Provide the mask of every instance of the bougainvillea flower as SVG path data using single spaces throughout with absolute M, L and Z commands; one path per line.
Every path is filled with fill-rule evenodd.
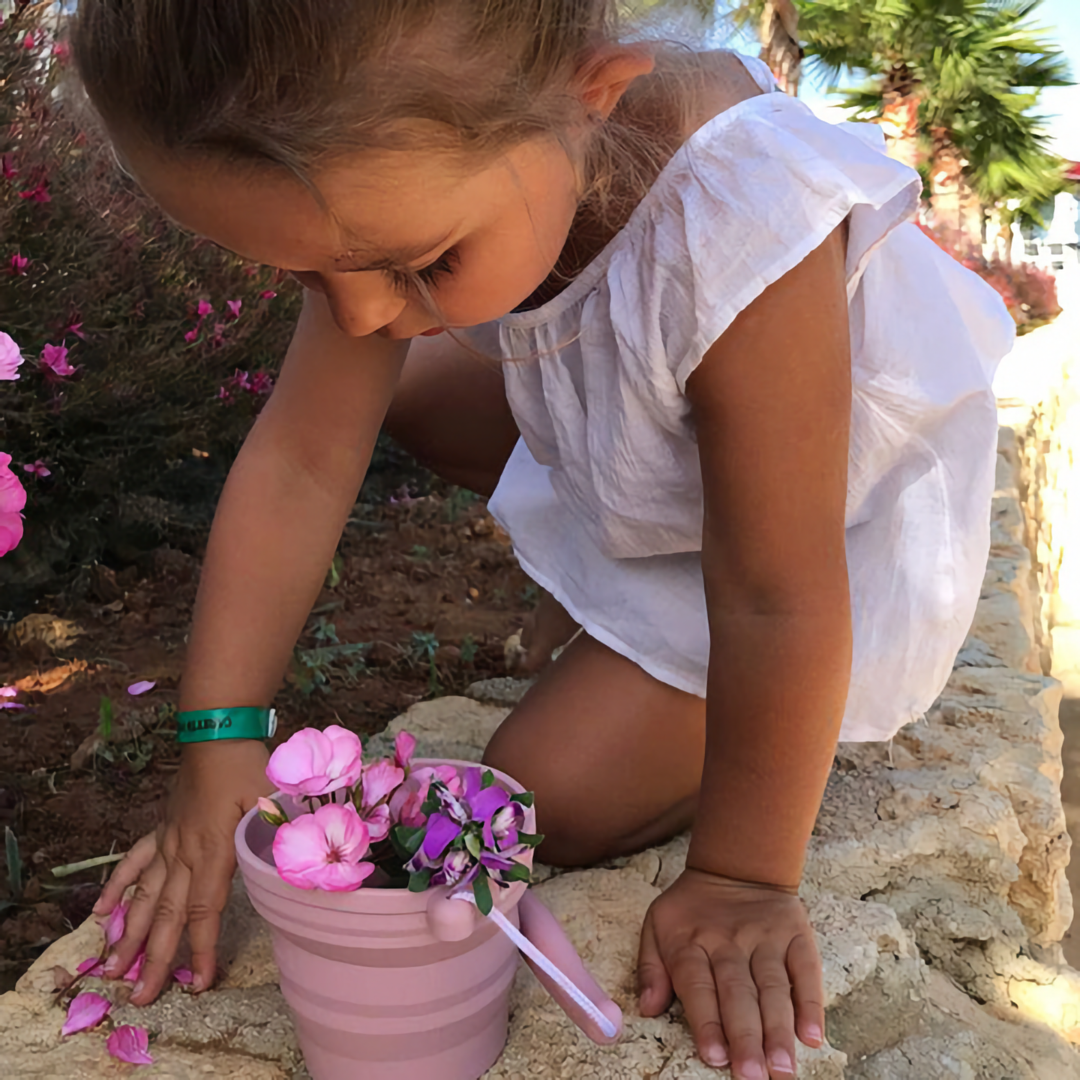
M 67 1036 L 94 1027 L 101 1022 L 111 1009 L 111 1004 L 108 999 L 97 993 L 91 992 L 79 993 L 71 1002 L 60 1034 Z
M 46 203 L 51 202 L 51 196 L 48 191 L 47 181 L 42 180 L 34 188 L 24 190 L 19 193 L 19 197 L 25 200 L 31 200 L 38 203 Z
M 82 340 L 87 340 L 87 335 L 82 331 L 83 321 L 71 321 L 63 328 L 62 335 L 72 334 Z
M 198 339 L 200 332 L 200 326 L 197 326 L 190 330 L 184 334 L 184 340 L 189 343 L 193 343 Z
M 10 273 L 14 276 L 21 276 L 26 274 L 26 269 L 30 262 L 29 258 L 21 255 L 21 253 L 16 253 L 12 255 L 9 263 Z
M 22 510 L 25 506 L 27 497 L 26 492 L 18 478 L 10 469 L 11 459 L 10 455 L 0 452 L 0 513 L 11 514 Z
M 139 696 L 153 689 L 156 685 L 156 681 L 141 680 L 131 684 L 127 689 L 128 694 L 132 696 Z
M 99 957 L 89 957 L 83 961 L 77 966 L 76 971 L 77 975 L 82 975 L 86 974 L 92 977 L 101 977 L 104 973 L 104 964 Z
M 137 954 L 131 965 L 123 976 L 123 980 L 129 982 L 134 983 L 138 981 L 146 958 L 146 950 L 144 945 Z
M 352 732 L 338 725 L 331 725 L 324 730 L 302 729 L 273 751 L 266 772 L 267 776 L 281 791 L 300 796 L 320 796 L 355 784 L 362 774 L 362 745 L 360 739 Z
M 128 905 L 126 901 L 117 905 L 108 915 L 102 925 L 106 940 L 107 947 L 111 948 L 122 939 L 125 930 Z
M 24 531 L 21 514 L 0 512 L 0 557 L 15 549 L 21 541 Z
M 225 304 L 230 314 L 231 318 L 235 319 L 239 318 L 242 305 L 242 299 L 236 299 L 234 300 L 227 300 Z
M 310 889 L 318 888 L 328 891 L 349 891 L 357 889 L 375 868 L 373 863 L 361 861 L 369 848 L 369 832 L 352 803 L 343 805 L 331 804 L 321 807 L 312 814 L 304 814 L 278 828 L 272 846 L 275 865 L 281 877 L 287 882 L 299 888 Z
M 197 313 L 200 321 L 213 312 L 213 307 L 208 301 L 200 300 L 197 306 Z
M 76 374 L 77 369 L 68 362 L 68 348 L 64 344 L 58 345 L 46 344 L 43 348 L 40 362 L 43 368 L 47 369 L 54 375 L 62 378 Z
M 0 174 L 6 180 L 13 179 L 19 175 L 19 170 L 14 164 L 13 158 L 11 154 L 4 154 L 0 156 Z
M 109 1054 L 115 1058 L 133 1064 L 154 1064 L 154 1059 L 148 1052 L 149 1041 L 147 1029 L 125 1024 L 113 1031 L 109 1036 L 106 1043 Z
M 51 475 L 51 471 L 46 465 L 43 460 L 39 459 L 32 463 L 25 463 L 21 466 L 24 472 L 36 475 L 40 478 L 46 478 Z
M 417 743 L 416 738 L 407 732 L 401 731 L 395 738 L 395 763 L 401 769 L 408 771 Z
M 264 290 L 260 295 L 260 300 L 269 300 L 275 298 L 278 294 L 272 290 Z
M 19 379 L 18 369 L 24 361 L 20 348 L 11 337 L 4 332 L 0 332 L 0 381 L 10 381 Z
M 273 379 L 267 372 L 259 372 L 251 376 L 248 386 L 246 388 L 250 393 L 256 396 L 269 396 L 273 389 L 274 384 Z

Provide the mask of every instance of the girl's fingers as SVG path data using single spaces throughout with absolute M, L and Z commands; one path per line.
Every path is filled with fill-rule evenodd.
M 196 991 L 204 990 L 211 985 L 216 974 L 216 943 L 220 932 L 221 913 L 226 906 L 235 865 L 234 849 L 231 845 L 205 854 L 199 862 L 200 872 L 193 880 L 188 897 L 187 922 L 192 954 L 193 986 Z
M 792 1076 L 795 1071 L 795 1014 L 792 998 L 792 990 L 782 950 L 758 949 L 751 958 L 750 969 L 756 986 L 763 1033 L 765 1058 L 772 1078 L 784 1078 Z
M 168 861 L 166 878 L 154 909 L 142 972 L 131 998 L 134 1005 L 147 1005 L 155 999 L 171 974 L 171 967 L 187 916 L 188 896 L 191 878 L 190 869 L 181 861 L 175 857 Z
M 726 1021 L 722 1024 L 717 989 L 712 967 L 706 952 L 691 946 L 680 951 L 671 973 L 675 992 L 681 1002 L 701 1059 L 707 1064 L 716 1067 L 728 1065 L 730 1037 L 726 1039 Z M 747 1074 L 746 1080 L 760 1080 L 752 1074 Z
M 166 880 L 166 865 L 161 853 L 156 851 L 154 857 L 139 878 L 126 915 L 124 935 L 114 947 L 105 965 L 105 975 L 110 978 L 122 978 L 130 968 L 146 938 L 153 918 L 158 896 Z
M 107 915 L 120 903 L 127 888 L 137 880 L 144 870 L 152 861 L 157 852 L 157 841 L 155 833 L 150 833 L 139 839 L 115 868 L 92 910 L 94 915 Z
M 715 981 L 715 994 L 719 999 L 720 1013 L 732 1063 L 732 1074 L 735 1080 L 767 1080 L 769 1075 L 763 1052 L 762 1016 L 757 987 L 746 958 L 739 953 L 714 956 L 712 974 Z
M 804 1044 L 814 1047 L 820 1046 L 824 1039 L 824 1006 L 820 955 L 811 934 L 802 934 L 793 939 L 787 953 L 787 969 L 792 985 L 796 1031 L 799 1038 Z
M 669 1007 L 673 997 L 673 986 L 667 970 L 660 956 L 651 915 L 647 915 L 643 925 L 640 942 L 638 968 L 639 992 L 639 1011 L 643 1017 L 654 1017 L 659 1015 Z

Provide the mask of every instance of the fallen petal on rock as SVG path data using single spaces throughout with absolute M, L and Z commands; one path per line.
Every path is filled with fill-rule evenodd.
M 93 977 L 103 976 L 104 966 L 100 958 L 95 956 L 86 959 L 79 964 L 76 970 L 78 975 L 88 974 Z
M 71 1002 L 61 1034 L 67 1036 L 94 1027 L 101 1022 L 111 1009 L 111 1003 L 101 995 L 93 992 L 85 992 L 76 996 Z
M 149 1038 L 145 1028 L 126 1025 L 118 1028 L 108 1037 L 106 1045 L 110 1056 L 132 1064 L 153 1064 L 154 1060 L 148 1052 Z
M 192 985 L 194 981 L 194 976 L 192 971 L 187 968 L 179 968 L 174 970 L 173 975 L 174 980 L 182 985 Z

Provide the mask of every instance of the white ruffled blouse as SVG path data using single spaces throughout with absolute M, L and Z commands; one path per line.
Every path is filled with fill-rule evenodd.
M 740 311 L 819 246 L 846 217 L 849 221 L 847 274 L 852 352 L 853 394 L 846 526 L 854 637 L 853 672 L 841 738 L 851 740 L 886 739 L 926 710 L 943 687 L 974 615 L 987 558 L 998 416 L 991 384 L 996 364 L 1012 347 L 1014 324 L 994 290 L 941 251 L 910 222 L 922 190 L 917 173 L 886 157 L 880 132 L 873 125 L 824 123 L 801 103 L 779 92 L 745 100 L 700 127 L 677 152 L 623 229 L 568 287 L 548 303 L 477 329 L 478 340 L 510 362 L 504 365 L 508 398 L 522 435 L 489 506 L 510 534 L 523 570 L 558 599 L 589 633 L 666 683 L 705 696 L 709 635 L 700 560 L 703 500 L 699 455 L 685 391 L 687 378 Z M 763 90 L 775 88 L 763 64 L 743 59 Z

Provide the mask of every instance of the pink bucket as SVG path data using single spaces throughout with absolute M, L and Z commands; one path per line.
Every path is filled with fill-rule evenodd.
M 476 1080 L 498 1060 L 508 1034 L 508 1000 L 518 961 L 518 949 L 499 928 L 460 901 L 446 901 L 446 888 L 414 894 L 404 889 L 362 888 L 353 892 L 332 893 L 294 888 L 279 877 L 271 859 L 273 829 L 251 811 L 242 818 L 235 835 L 238 861 L 251 902 L 270 925 L 282 992 L 293 1014 L 300 1046 L 313 1080 L 407 1080 L 434 1075 L 443 1080 Z M 553 918 L 530 896 L 530 919 L 542 952 L 556 958 L 573 982 L 598 1004 L 618 1014 L 617 1008 L 589 977 Z M 528 886 L 516 882 L 508 888 L 493 890 L 498 908 L 514 927 L 519 925 L 517 908 Z M 523 791 L 511 778 L 493 769 L 497 782 L 511 793 Z M 535 813 L 527 810 L 526 831 L 535 831 Z M 582 1020 L 572 1005 L 567 1010 L 578 1024 Z M 416 766 L 448 763 L 417 760 Z M 460 769 L 472 763 L 452 761 Z

